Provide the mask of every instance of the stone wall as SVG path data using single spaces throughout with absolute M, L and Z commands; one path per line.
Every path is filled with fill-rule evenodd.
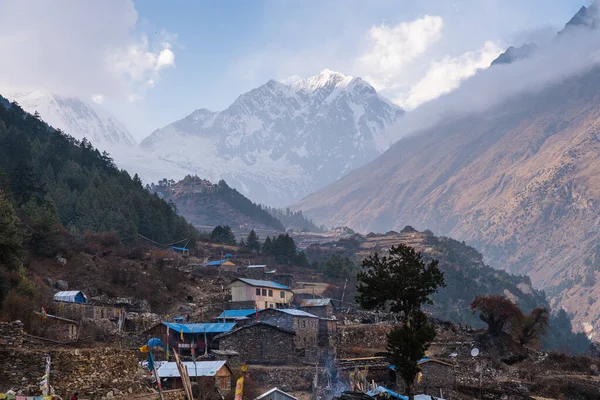
M 147 374 L 138 367 L 138 360 L 136 351 L 113 349 L 47 349 L 47 351 L 21 348 L 1 347 L 0 352 L 0 383 L 0 393 L 12 390 L 31 396 L 40 394 L 39 383 L 44 373 L 45 357 L 48 353 L 51 357 L 51 368 L 50 383 L 55 389 L 56 393 L 64 398 L 69 398 L 76 391 L 80 392 L 80 399 L 100 399 L 113 396 L 126 396 L 126 394 L 140 392 L 146 384 L 146 378 Z
M 391 330 L 392 324 L 368 324 L 346 325 L 337 324 L 337 353 L 339 358 L 367 357 L 379 352 L 385 352 L 387 344 L 387 333 Z
M 20 346 L 23 344 L 24 338 L 23 323 L 19 320 L 11 322 L 0 322 L 0 347 L 7 347 Z
M 259 321 L 263 321 L 276 326 L 292 331 L 296 333 L 294 340 L 295 349 L 298 356 L 310 361 L 315 361 L 318 357 L 317 346 L 318 342 L 319 326 L 319 321 L 317 318 L 299 317 L 295 316 L 273 309 L 269 309 L 259 313 L 258 317 Z
M 294 362 L 294 334 L 290 332 L 285 332 L 273 326 L 260 323 L 247 326 L 222 336 L 218 340 L 219 346 L 219 350 L 233 350 L 239 353 L 239 361 L 253 364 L 288 364 Z
M 256 366 L 248 366 L 247 375 L 253 385 L 268 388 L 276 387 L 284 391 L 311 391 L 315 372 L 318 371 L 319 386 L 323 386 L 324 382 L 327 382 L 327 376 L 324 368 L 307 367 L 297 366 L 292 367 L 286 366 L 278 367 Z

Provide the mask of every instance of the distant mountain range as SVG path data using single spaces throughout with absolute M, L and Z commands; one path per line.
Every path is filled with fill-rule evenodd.
M 173 168 L 213 180 L 223 179 L 257 202 L 268 204 L 288 204 L 332 182 L 358 167 L 370 161 L 387 149 L 391 143 L 385 131 L 404 113 L 402 109 L 378 95 L 374 88 L 362 79 L 349 77 L 340 73 L 324 70 L 316 76 L 287 85 L 273 80 L 238 97 L 225 111 L 217 112 L 201 109 L 180 120 L 155 131 L 141 142 L 141 148 L 149 152 L 154 160 L 163 160 Z M 150 178 L 154 181 L 166 176 L 158 175 Z M 155 173 L 164 174 L 164 170 Z
M 113 150 L 121 148 L 131 149 L 137 145 L 135 140 L 124 126 L 100 106 L 82 100 L 78 98 L 40 91 L 26 92 L 7 94 L 8 99 L 16 102 L 26 111 L 32 113 L 38 112 L 43 120 L 55 128 L 61 130 L 79 140 L 86 138 L 97 148 L 101 150 Z
M 597 178 L 600 174 L 600 65 L 536 90 L 515 96 L 484 112 L 466 114 L 444 121 L 415 135 L 403 138 L 374 161 L 299 202 L 296 206 L 317 223 L 332 226 L 346 225 L 361 232 L 385 232 L 408 224 L 466 241 L 480 249 L 492 266 L 531 276 L 534 286 L 545 289 L 554 308 L 561 307 L 575 316 L 576 329 L 600 330 L 600 225 L 600 185 Z M 592 5 L 577 14 L 590 16 Z M 593 29 L 589 37 L 599 32 Z

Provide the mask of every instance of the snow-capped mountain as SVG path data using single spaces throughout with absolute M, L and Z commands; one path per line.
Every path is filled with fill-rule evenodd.
M 316 76 L 289 84 L 273 80 L 240 96 L 225 111 L 215 112 L 200 108 L 182 119 L 155 131 L 141 142 L 141 147 L 157 158 L 166 161 L 179 171 L 196 174 L 210 180 L 224 179 L 254 200 L 270 204 L 287 204 L 334 181 L 350 171 L 371 161 L 391 145 L 385 130 L 403 113 L 402 109 L 378 95 L 373 87 L 359 77 L 355 78 L 325 69 Z M 143 177 L 154 181 L 168 175 L 162 171 L 156 171 L 156 175 Z
M 8 98 L 12 101 L 16 101 L 24 110 L 33 114 L 37 111 L 43 120 L 55 128 L 59 129 L 79 140 L 86 138 L 98 149 L 110 151 L 114 149 L 124 148 L 130 148 L 136 145 L 136 141 L 124 126 L 99 105 L 89 103 L 75 97 L 70 97 L 38 91 L 8 94 Z

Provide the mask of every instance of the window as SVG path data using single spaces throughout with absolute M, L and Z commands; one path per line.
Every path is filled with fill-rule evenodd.
M 280 298 L 285 298 L 285 292 L 284 291 L 280 291 Z
M 260 296 L 261 292 L 260 288 L 256 288 L 256 295 L 259 296 Z
M 273 297 L 273 290 L 269 290 L 268 293 L 269 297 Z
M 271 302 L 271 304 L 269 304 L 269 308 L 274 308 L 274 306 Z
M 264 289 L 262 289 L 262 294 L 263 296 L 267 296 L 267 289 L 262 288 Z

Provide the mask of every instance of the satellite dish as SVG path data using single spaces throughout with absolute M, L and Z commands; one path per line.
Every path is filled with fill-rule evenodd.
M 480 353 L 479 349 L 477 348 L 473 348 L 471 351 L 471 356 L 473 357 L 477 357 Z

